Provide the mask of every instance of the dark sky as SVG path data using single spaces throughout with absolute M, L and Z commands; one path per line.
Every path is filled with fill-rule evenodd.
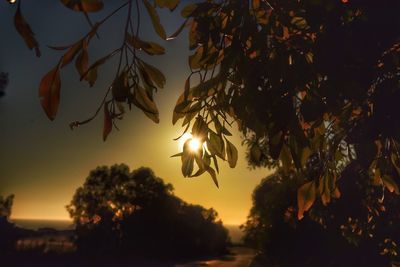
M 13 26 L 13 18 L 16 7 L 0 1 L 0 34 L 1 38 L 0 61 L 0 71 L 9 72 L 10 83 L 6 92 L 6 96 L 0 99 L 0 194 L 8 194 L 12 193 L 16 195 L 13 213 L 13 218 L 67 219 L 68 215 L 64 207 L 70 200 L 76 188 L 82 184 L 90 170 L 100 165 L 110 165 L 116 163 L 126 163 L 133 169 L 143 166 L 151 167 L 158 176 L 173 184 L 177 195 L 187 201 L 215 208 L 224 222 L 231 224 L 243 223 L 251 205 L 251 192 L 260 179 L 268 174 L 267 170 L 250 171 L 246 164 L 239 135 L 234 128 L 235 137 L 230 139 L 239 147 L 239 161 L 236 169 L 231 169 L 224 163 L 219 176 L 220 189 L 216 188 L 208 174 L 192 179 L 183 178 L 180 169 L 180 158 L 169 158 L 179 151 L 179 143 L 172 140 L 181 134 L 182 129 L 179 124 L 173 128 L 171 120 L 174 104 L 181 91 L 188 72 L 187 59 L 189 52 L 187 46 L 187 32 L 183 32 L 180 37 L 172 41 L 163 41 L 155 35 L 147 16 L 143 16 L 141 31 L 141 38 L 157 41 L 166 48 L 168 54 L 156 57 L 142 56 L 145 60 L 161 69 L 167 78 L 167 85 L 155 97 L 160 113 L 160 123 L 156 124 L 151 121 L 139 110 L 134 109 L 118 124 L 121 131 L 113 131 L 106 142 L 102 141 L 102 116 L 89 124 L 72 131 L 68 127 L 69 122 L 85 119 L 91 116 L 99 104 L 106 89 L 116 72 L 116 62 L 111 60 L 100 68 L 98 79 L 95 86 L 91 88 L 85 83 L 80 83 L 77 72 L 72 64 L 62 70 L 61 102 L 56 120 L 50 123 L 41 107 L 38 96 L 38 87 L 41 77 L 57 64 L 61 53 L 48 49 L 46 45 L 69 45 L 81 37 L 90 29 L 83 15 L 65 8 L 60 1 L 50 0 L 33 1 L 25 0 L 22 4 L 22 12 L 32 27 L 41 46 L 42 57 L 38 58 L 27 48 Z M 101 27 L 99 40 L 94 40 L 89 48 L 89 57 L 90 63 L 120 46 L 126 14 L 125 9 Z M 182 3 L 174 13 L 164 10 L 159 12 L 167 34 L 173 33 L 183 21 L 179 14 Z M 125 1 L 105 1 L 106 9 L 91 16 L 94 21 L 98 21 Z

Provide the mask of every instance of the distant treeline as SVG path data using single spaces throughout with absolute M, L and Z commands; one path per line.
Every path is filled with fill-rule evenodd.
M 90 172 L 83 185 L 77 189 L 67 209 L 74 221 L 75 228 L 73 239 L 76 248 L 76 252 L 67 252 L 74 258 L 94 257 L 98 259 L 104 256 L 108 258 L 115 257 L 119 259 L 137 259 L 156 258 L 165 260 L 178 259 L 188 259 L 196 257 L 219 255 L 226 252 L 227 246 L 230 242 L 227 229 L 222 225 L 215 210 L 196 205 L 189 204 L 174 195 L 172 185 L 164 183 L 162 179 L 155 176 L 154 172 L 148 168 L 140 168 L 131 172 L 126 164 L 99 167 Z M 23 232 L 8 220 L 11 213 L 13 196 L 6 198 L 1 198 L 0 209 L 1 213 L 0 220 L 1 251 L 8 251 L 8 255 L 15 256 L 20 252 L 16 251 L 16 240 L 34 235 L 32 231 Z M 44 251 L 35 251 L 40 254 Z

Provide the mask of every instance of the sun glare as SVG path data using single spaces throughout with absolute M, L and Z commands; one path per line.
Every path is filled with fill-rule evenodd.
M 189 142 L 189 147 L 191 151 L 196 152 L 201 148 L 201 143 L 199 139 L 197 138 L 192 138 Z
M 189 144 L 188 142 L 189 148 L 192 152 L 198 152 L 202 145 L 201 141 L 197 138 L 192 136 L 193 135 L 189 133 L 185 133 L 179 140 L 179 149 L 182 149 L 186 141 L 190 139 Z

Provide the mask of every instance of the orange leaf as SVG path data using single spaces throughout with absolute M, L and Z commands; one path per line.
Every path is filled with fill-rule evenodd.
M 61 67 L 63 67 L 71 62 L 82 48 L 84 41 L 78 41 L 69 48 L 67 52 L 63 55 L 62 60 Z
M 87 46 L 87 42 L 86 40 L 82 42 L 82 50 L 78 56 L 75 63 L 76 68 L 80 76 L 82 76 L 87 72 L 88 68 L 88 57 Z M 86 75 L 85 79 L 87 80 L 88 77 Z
M 21 1 L 19 1 L 16 13 L 14 17 L 14 23 L 17 30 L 20 35 L 21 35 L 29 49 L 35 49 L 36 57 L 40 57 L 41 54 L 38 43 L 34 36 L 34 34 L 28 23 L 27 23 L 25 19 L 22 15 L 20 8 L 20 5 Z
M 41 104 L 46 114 L 50 120 L 54 120 L 56 116 L 60 100 L 60 91 L 61 85 L 59 69 L 59 65 L 54 68 L 43 77 L 40 83 L 39 90 L 39 96 L 41 100 Z
M 316 188 L 315 183 L 312 181 L 303 185 L 299 188 L 297 193 L 298 211 L 298 219 L 301 220 L 304 216 L 303 214 L 311 208 L 315 200 L 316 196 Z
M 102 9 L 104 5 L 101 1 L 97 0 L 61 0 L 62 3 L 67 7 L 75 11 L 82 12 L 94 12 L 98 11 Z

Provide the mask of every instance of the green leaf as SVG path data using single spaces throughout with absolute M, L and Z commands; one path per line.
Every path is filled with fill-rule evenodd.
M 306 183 L 299 188 L 297 192 L 298 212 L 298 219 L 301 220 L 304 216 L 304 212 L 308 211 L 312 206 L 315 201 L 316 197 L 316 187 L 314 181 L 313 181 Z
M 161 38 L 165 40 L 166 38 L 166 34 L 164 29 L 160 22 L 160 19 L 155 8 L 147 1 L 149 0 L 143 0 L 143 2 L 148 12 L 152 22 L 154 28 L 156 32 Z
M 236 166 L 238 158 L 238 152 L 235 146 L 225 138 L 226 144 L 226 149 L 227 159 L 230 167 L 233 168 Z

